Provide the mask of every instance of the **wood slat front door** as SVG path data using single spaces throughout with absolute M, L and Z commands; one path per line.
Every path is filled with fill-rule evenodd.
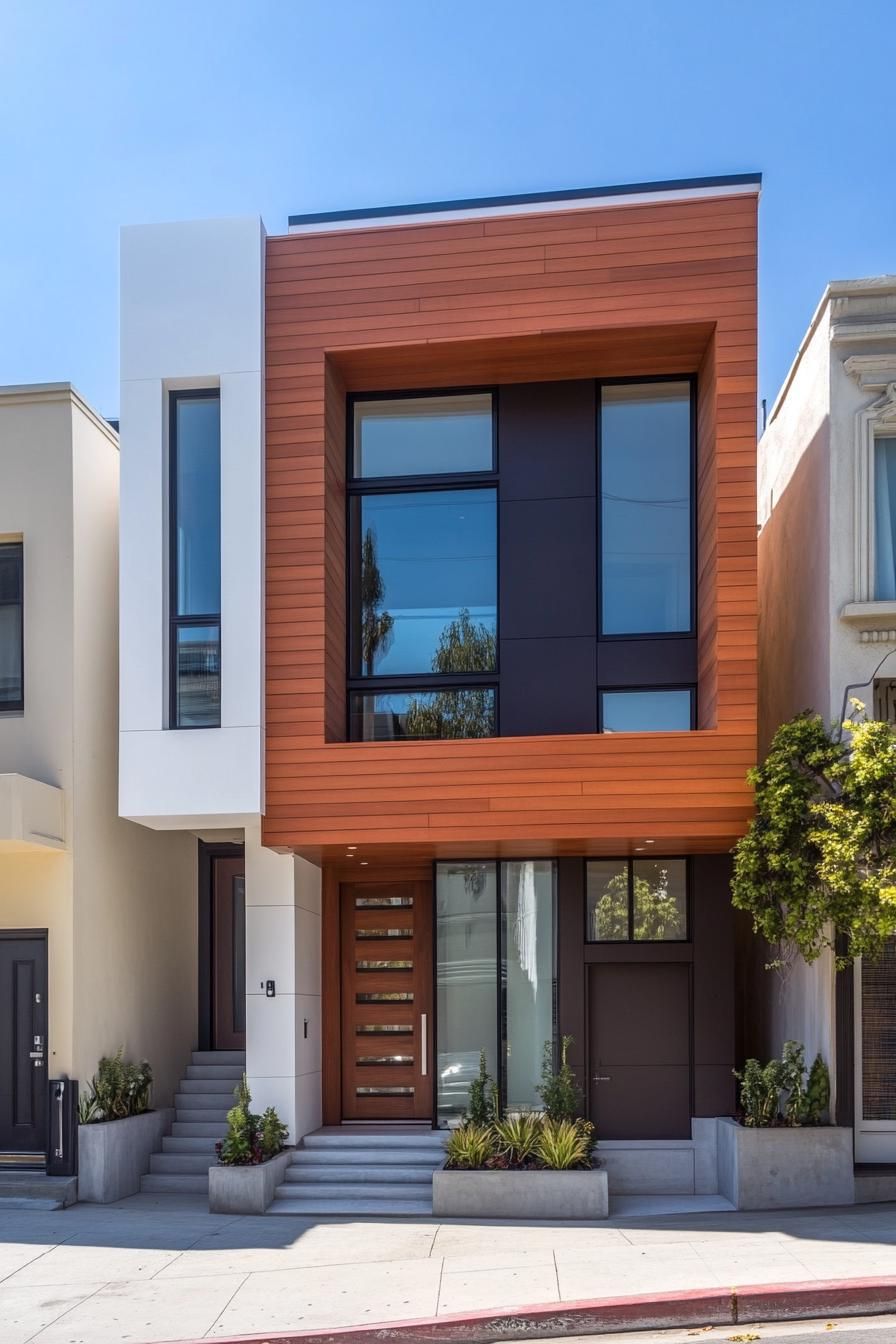
M 343 1119 L 360 1120 L 419 1120 L 432 1118 L 432 892 L 430 883 L 401 881 L 378 884 L 346 884 L 341 887 L 342 1036 Z

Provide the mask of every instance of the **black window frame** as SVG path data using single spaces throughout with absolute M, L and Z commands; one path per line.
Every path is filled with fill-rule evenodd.
M 25 623 L 24 544 L 22 540 L 0 543 L 0 555 L 11 556 L 17 561 L 18 570 L 19 597 L 17 602 L 4 603 L 0 604 L 4 606 L 17 606 L 19 611 L 19 680 L 20 694 L 19 699 L 0 702 L 0 717 L 7 715 L 19 715 L 25 712 L 25 678 L 24 674 L 25 654 Z
M 355 529 L 353 513 L 360 512 L 360 499 L 370 495 L 430 493 L 464 490 L 491 489 L 495 491 L 496 517 L 496 593 L 500 594 L 500 514 L 498 452 L 499 389 L 497 385 L 476 385 L 348 393 L 346 401 L 346 593 L 348 618 L 346 622 L 346 720 L 348 741 L 365 741 L 352 735 L 352 701 L 355 694 L 434 692 L 447 689 L 490 690 L 494 692 L 495 712 L 495 737 L 500 735 L 500 608 L 496 601 L 496 663 L 493 671 L 449 674 L 433 673 L 358 675 L 353 670 L 361 665 L 354 619 L 356 599 L 356 568 L 354 551 L 360 540 L 360 529 Z M 472 395 L 491 396 L 492 432 L 492 461 L 490 469 L 460 473 L 429 473 L 395 476 L 355 476 L 354 471 L 355 407 L 360 403 Z M 371 742 L 417 741 L 490 740 L 484 739 L 401 738 L 397 739 L 367 739 Z
M 596 532 L 597 564 L 597 637 L 600 642 L 614 642 L 661 639 L 670 640 L 695 638 L 697 633 L 697 455 L 698 375 L 692 372 L 597 379 L 595 404 L 596 426 L 596 487 L 597 521 Z M 602 421 L 603 389 L 608 387 L 660 383 L 687 383 L 690 390 L 690 427 L 689 439 L 690 461 L 689 479 L 690 487 L 690 621 L 687 630 L 623 632 L 604 633 L 603 622 L 603 460 Z
M 597 694 L 597 711 L 598 733 L 602 734 L 606 731 L 604 725 L 604 709 L 603 700 L 605 695 L 634 693 L 645 694 L 667 692 L 688 692 L 690 697 L 690 723 L 688 729 L 634 729 L 626 731 L 650 734 L 660 732 L 694 732 L 697 727 L 697 688 L 696 684 L 667 683 L 663 684 L 598 686 Z
M 220 417 L 221 387 L 170 390 L 168 397 L 168 594 L 168 669 L 169 683 L 168 726 L 171 731 L 188 731 L 213 729 L 221 727 L 221 691 L 223 684 L 223 669 L 221 655 L 221 612 L 182 616 L 177 614 L 178 598 L 177 519 L 177 406 L 180 401 L 193 400 L 218 400 Z M 178 723 L 177 670 L 179 629 L 216 625 L 218 631 L 219 653 L 219 702 L 217 723 L 193 724 Z
M 692 896 L 693 890 L 691 861 L 690 856 L 652 853 L 653 846 L 648 846 L 643 851 L 627 855 L 589 855 L 583 860 L 584 906 L 584 946 L 616 946 L 620 947 L 677 946 L 692 943 Z M 685 864 L 685 937 L 673 939 L 634 939 L 634 864 L 641 862 L 679 862 Z M 628 935 L 627 939 L 599 939 L 591 936 L 591 924 L 588 894 L 588 866 L 589 862 L 601 862 L 625 864 L 627 869 Z

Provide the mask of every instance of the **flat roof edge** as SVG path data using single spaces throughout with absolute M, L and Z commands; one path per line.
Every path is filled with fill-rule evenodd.
M 289 228 L 355 221 L 386 220 L 411 216 L 538 205 L 664 192 L 705 191 L 715 188 L 738 188 L 761 190 L 762 173 L 744 173 L 704 177 L 687 178 L 610 186 L 581 188 L 408 204 L 290 215 L 288 221 Z

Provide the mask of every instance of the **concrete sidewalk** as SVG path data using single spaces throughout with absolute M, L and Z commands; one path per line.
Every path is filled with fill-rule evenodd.
M 0 1212 L 0 1344 L 114 1344 L 324 1329 L 600 1298 L 773 1284 L 896 1276 L 896 1204 L 771 1214 L 720 1213 L 618 1218 L 592 1225 L 378 1220 L 333 1221 L 305 1218 L 234 1218 L 209 1214 L 202 1203 L 173 1196 L 138 1196 L 104 1208 L 82 1205 L 57 1213 Z

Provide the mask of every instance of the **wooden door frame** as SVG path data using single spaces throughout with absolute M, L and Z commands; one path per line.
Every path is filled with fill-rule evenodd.
M 322 974 L 321 1022 L 322 1032 L 322 1124 L 339 1126 L 343 1120 L 342 1102 L 341 913 L 340 887 L 349 882 L 355 885 L 405 881 L 425 881 L 430 887 L 431 898 L 434 902 L 434 876 L 432 863 L 421 862 L 410 865 L 386 864 L 379 866 L 372 864 L 362 868 L 357 862 L 324 865 L 322 887 L 322 916 L 321 939 Z M 435 1105 L 436 1071 L 430 1069 L 433 1091 L 433 1125 L 437 1120 Z M 435 965 L 433 965 L 433 1036 L 435 1031 Z M 435 920 L 433 916 L 433 929 L 435 937 Z
M 203 1050 L 213 1049 L 213 982 L 212 978 L 213 950 L 213 921 L 212 916 L 213 898 L 214 861 L 219 858 L 245 858 L 245 845 L 240 843 L 211 843 L 198 840 L 198 1049 Z
M 49 1145 L 50 1133 L 49 1081 L 50 1073 L 50 982 L 49 930 L 33 928 L 0 928 L 0 940 L 7 941 L 33 940 L 43 942 L 45 950 L 46 984 L 44 1008 L 45 1025 L 44 1044 L 44 1129 L 47 1145 Z

